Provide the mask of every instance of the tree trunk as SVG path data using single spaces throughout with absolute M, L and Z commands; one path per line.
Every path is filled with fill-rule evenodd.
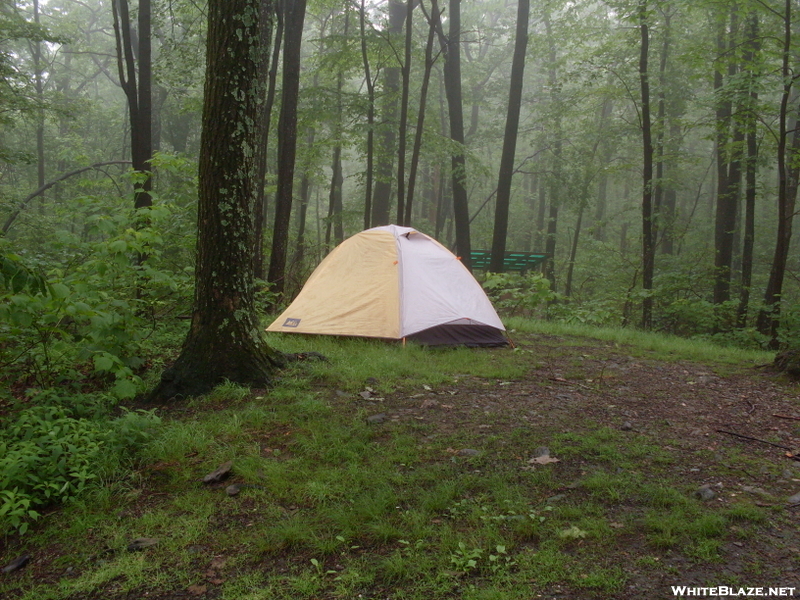
M 426 14 L 429 26 L 429 30 L 425 50 L 425 64 L 423 78 L 421 85 L 419 107 L 410 167 L 408 190 L 405 211 L 405 217 L 402 222 L 406 226 L 411 226 L 411 215 L 416 183 L 416 177 L 421 149 L 428 90 L 431 73 L 434 61 L 432 52 L 435 33 L 434 21 L 432 16 Z M 421 4 L 422 9 L 424 13 L 424 5 Z
M 394 158 L 396 154 L 397 132 L 398 93 L 400 89 L 400 67 L 386 67 L 383 72 L 383 91 L 382 122 L 379 132 L 380 148 L 375 169 L 376 179 L 372 204 L 372 216 L 371 223 L 373 227 L 390 224 L 390 206 L 394 164 Z M 389 26 L 386 34 L 391 38 L 399 37 L 405 20 L 405 5 L 399 0 L 389 0 Z
M 268 167 L 268 152 L 272 110 L 274 103 L 278 65 L 283 29 L 283 13 L 279 6 L 282 0 L 262 0 L 261 4 L 262 36 L 260 52 L 261 65 L 259 72 L 262 89 L 266 89 L 263 108 L 264 114 L 261 120 L 261 128 L 259 143 L 256 148 L 256 169 L 257 195 L 255 213 L 254 263 L 255 277 L 266 280 L 264 236 L 268 212 L 266 188 Z M 272 32 L 277 20 L 275 36 L 274 45 L 272 48 Z
M 515 48 L 512 63 L 507 117 L 499 173 L 490 266 L 490 271 L 498 273 L 503 272 L 506 247 L 511 190 L 520 113 L 526 50 L 528 40 L 529 0 L 519 0 L 518 6 Z
M 282 100 L 278 131 L 278 177 L 275 204 L 275 215 L 268 281 L 276 294 L 282 295 L 285 287 L 285 272 L 291 212 L 297 136 L 297 107 L 299 91 L 302 34 L 307 0 L 286 0 L 284 39 L 283 79 Z
M 581 202 L 579 209 L 571 246 L 566 278 L 564 294 L 566 298 L 570 298 L 572 294 L 572 287 L 574 267 L 576 259 L 578 244 L 581 232 L 583 215 L 585 207 L 584 203 Z
M 755 233 L 756 178 L 758 156 L 757 133 L 757 119 L 758 93 L 756 85 L 758 76 L 756 63 L 760 52 L 758 13 L 754 11 L 749 15 L 747 39 L 743 61 L 748 76 L 749 92 L 749 105 L 745 111 L 743 128 L 746 132 L 745 196 L 744 234 L 742 256 L 740 301 L 737 313 L 737 326 L 741 328 L 746 327 L 752 279 L 753 256 Z
M 405 20 L 405 47 L 404 59 L 401 71 L 402 82 L 401 95 L 400 118 L 398 130 L 399 139 L 398 148 L 397 191 L 397 204 L 396 223 L 403 225 L 405 217 L 405 175 L 406 141 L 407 134 L 410 76 L 412 52 L 413 14 L 414 0 L 407 0 Z
M 716 112 L 717 122 L 717 138 L 718 184 L 715 217 L 715 277 L 713 297 L 714 304 L 720 304 L 730 300 L 734 237 L 741 176 L 740 160 L 742 149 L 743 136 L 740 121 L 733 119 L 732 101 L 727 98 L 720 98 Z M 735 40 L 737 25 L 736 9 L 732 8 L 728 44 L 725 43 L 725 23 L 721 22 L 717 40 L 718 58 L 721 62 L 735 47 Z M 722 70 L 718 67 L 714 74 L 715 91 L 720 95 L 723 89 Z M 737 70 L 735 61 L 729 57 L 728 82 L 732 86 Z
M 133 169 L 146 175 L 144 179 L 134 184 L 134 208 L 148 207 L 152 205 L 152 199 L 149 192 L 152 188 L 149 162 L 152 158 L 152 95 L 151 14 L 151 0 L 139 0 L 138 32 L 132 31 L 129 13 L 128 0 L 112 0 L 120 84 L 127 97 L 128 103 L 131 134 L 131 160 Z
M 363 224 L 363 229 L 367 229 L 371 226 L 372 210 L 373 178 L 374 142 L 374 124 L 375 100 L 374 83 L 372 79 L 367 51 L 367 44 L 365 28 L 365 0 L 361 0 L 359 15 L 360 19 L 360 35 L 362 59 L 364 67 L 364 73 L 368 96 L 367 121 L 366 169 L 365 178 L 365 202 Z
M 551 290 L 556 291 L 557 287 L 556 283 L 555 258 L 557 236 L 558 216 L 560 205 L 562 163 L 562 131 L 561 116 L 562 112 L 560 91 L 557 75 L 557 45 L 553 34 L 550 13 L 546 10 L 543 15 L 548 49 L 548 84 L 550 88 L 550 99 L 554 107 L 553 136 L 554 140 L 551 158 L 552 164 L 548 187 L 549 203 L 549 212 L 547 222 L 547 230 L 545 240 L 545 253 L 550 256 L 544 267 L 545 276 L 550 282 Z
M 265 343 L 255 308 L 252 251 L 255 209 L 255 158 L 252 150 L 259 141 L 259 121 L 263 118 L 262 93 L 259 83 L 259 0 L 209 0 L 206 75 L 199 173 L 198 232 L 194 304 L 190 329 L 177 361 L 165 371 L 151 398 L 163 400 L 205 394 L 224 381 L 261 387 L 269 385 L 272 372 L 281 361 L 280 355 Z
M 471 249 L 468 198 L 466 188 L 466 171 L 462 92 L 460 57 L 460 39 L 461 33 L 460 0 L 449 0 L 449 26 L 448 37 L 444 36 L 440 26 L 437 28 L 444 57 L 444 83 L 450 123 L 450 137 L 456 149 L 451 158 L 451 165 L 453 212 L 455 227 L 455 250 L 465 267 L 471 271 Z M 438 3 L 434 0 L 432 9 L 434 16 L 439 14 Z
M 306 247 L 306 235 L 307 211 L 310 198 L 311 182 L 309 168 L 305 168 L 303 174 L 301 181 L 299 198 L 300 204 L 297 221 L 297 236 L 295 253 L 292 261 L 294 265 L 300 265 L 304 259 Z M 309 154 L 314 147 L 316 131 L 314 127 L 310 127 L 306 139 Z
M 779 346 L 778 333 L 780 323 L 782 292 L 790 246 L 797 191 L 797 169 L 794 165 L 800 150 L 800 136 L 796 127 L 793 131 L 791 147 L 787 149 L 787 123 L 789 98 L 792 92 L 792 79 L 789 65 L 791 49 L 792 25 L 792 0 L 785 0 L 783 57 L 782 64 L 782 77 L 784 84 L 779 117 L 778 162 L 779 181 L 778 198 L 778 223 L 775 248 L 764 300 L 765 307 L 759 313 L 757 324 L 759 331 L 770 338 L 770 345 L 774 350 Z
M 653 300 L 652 296 L 654 269 L 655 241 L 653 235 L 653 208 L 652 204 L 653 182 L 653 150 L 651 130 L 649 78 L 648 68 L 649 31 L 647 13 L 647 0 L 641 0 L 639 6 L 639 15 L 641 42 L 640 51 L 639 69 L 641 92 L 641 124 L 643 144 L 643 182 L 642 205 L 642 284 L 645 294 L 642 304 L 642 328 L 648 330 L 652 328 L 652 314 Z

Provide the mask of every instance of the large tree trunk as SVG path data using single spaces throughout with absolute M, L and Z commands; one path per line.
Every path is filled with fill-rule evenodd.
M 252 254 L 255 207 L 255 159 L 252 149 L 259 141 L 259 123 L 263 116 L 261 80 L 258 75 L 259 17 L 260 0 L 209 0 L 206 77 L 199 174 L 198 230 L 195 298 L 190 328 L 179 358 L 163 375 L 152 395 L 153 399 L 171 399 L 204 394 L 226 380 L 243 385 L 268 386 L 273 369 L 280 363 L 280 356 L 265 343 L 254 304 L 254 284 Z
M 521 103 L 526 50 L 528 40 L 529 0 L 519 0 L 518 5 L 515 47 L 512 63 L 506 125 L 499 172 L 490 267 L 490 271 L 498 273 L 503 271 L 506 247 L 511 190 Z
M 279 295 L 283 293 L 285 286 L 285 272 L 291 213 L 297 137 L 297 107 L 299 92 L 300 68 L 300 54 L 306 5 L 306 0 L 287 0 L 285 16 L 282 102 L 278 130 L 278 177 L 275 204 L 275 215 L 268 281 L 272 286 L 272 291 Z
M 641 325 L 643 329 L 650 329 L 652 325 L 652 314 L 653 300 L 651 294 L 653 287 L 655 249 L 655 241 L 653 233 L 653 222 L 654 218 L 652 202 L 653 188 L 653 149 L 651 128 L 649 78 L 648 69 L 649 31 L 647 15 L 647 0 L 641 0 L 639 7 L 639 23 L 641 39 L 639 67 L 641 94 L 641 124 L 643 144 L 643 181 L 642 204 L 642 286 L 645 293 L 642 304 L 642 318 Z

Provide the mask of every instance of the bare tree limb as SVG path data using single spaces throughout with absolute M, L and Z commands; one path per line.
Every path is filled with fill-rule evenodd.
M 130 165 L 131 161 L 111 161 L 98 163 L 66 173 L 51 181 L 46 183 L 22 200 L 15 211 L 8 217 L 2 228 L 2 233 L 6 234 L 8 230 L 19 215 L 26 207 L 29 202 L 63 180 L 82 173 L 89 170 L 111 165 Z

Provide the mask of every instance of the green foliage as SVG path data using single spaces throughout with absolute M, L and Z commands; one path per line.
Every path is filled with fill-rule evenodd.
M 550 288 L 550 282 L 539 273 L 529 273 L 524 275 L 517 273 L 489 273 L 483 282 L 483 286 L 496 309 L 508 315 L 531 316 L 538 309 L 555 299 L 555 295 Z
M 79 396 L 72 398 L 46 393 L 31 398 L 30 406 L 19 411 L 0 431 L 0 517 L 4 517 L 3 531 L 10 528 L 22 533 L 26 532 L 29 520 L 35 520 L 40 515 L 33 508 L 72 500 L 81 494 L 105 473 L 116 470 L 130 452 L 150 439 L 152 429 L 159 421 L 152 413 L 126 412 L 120 417 L 112 420 L 98 419 L 96 413 L 101 409 L 96 398 Z
M 144 362 L 141 343 L 153 331 L 148 318 L 186 304 L 190 287 L 189 273 L 176 273 L 162 268 L 169 253 L 161 232 L 174 216 L 175 209 L 163 205 L 156 208 L 121 214 L 111 217 L 97 214 L 89 218 L 92 233 L 100 238 L 93 242 L 83 242 L 62 231 L 56 244 L 73 261 L 48 272 L 47 281 L 15 256 L 5 252 L 0 276 L 0 334 L 0 361 L 7 365 L 8 376 L 45 388 L 67 381 L 79 381 L 89 372 L 103 386 L 108 379 L 117 398 L 134 397 L 141 383 L 136 371 Z

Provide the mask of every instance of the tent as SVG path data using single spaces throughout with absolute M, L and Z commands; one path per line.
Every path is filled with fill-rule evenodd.
M 345 240 L 320 263 L 290 306 L 268 327 L 266 331 L 415 340 L 426 345 L 498 346 L 507 344 L 503 325 L 480 285 L 455 256 L 436 240 L 411 228 L 389 225 L 365 230 Z

